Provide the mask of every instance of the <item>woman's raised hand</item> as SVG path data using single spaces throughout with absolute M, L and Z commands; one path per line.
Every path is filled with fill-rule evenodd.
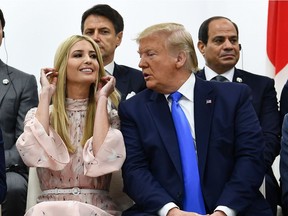
M 102 96 L 104 96 L 108 98 L 113 91 L 115 90 L 116 80 L 114 76 L 108 75 L 103 77 L 102 77 L 98 85 L 98 89 L 96 97 L 96 102 Z
M 54 68 L 42 68 L 41 71 L 40 78 L 40 82 L 42 89 L 42 91 L 48 91 L 51 97 L 53 95 L 56 89 L 56 87 L 58 76 L 58 72 L 56 72 Z

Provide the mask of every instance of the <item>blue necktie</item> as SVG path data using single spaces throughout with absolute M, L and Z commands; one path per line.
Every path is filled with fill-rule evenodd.
M 182 95 L 182 94 L 178 92 L 171 93 L 169 97 L 172 100 L 171 111 L 173 119 L 177 134 L 179 145 L 181 157 L 183 175 L 185 192 L 183 202 L 183 210 L 191 212 L 195 212 L 201 214 L 206 214 L 200 183 L 200 179 L 199 174 L 196 153 L 193 138 L 190 129 L 189 123 L 183 111 L 178 102 Z

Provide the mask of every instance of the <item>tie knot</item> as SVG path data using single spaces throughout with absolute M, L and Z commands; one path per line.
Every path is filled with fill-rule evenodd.
M 170 97 L 172 101 L 178 102 L 182 96 L 182 94 L 177 91 L 169 95 L 169 99 Z
M 221 75 L 219 75 L 215 76 L 212 80 L 222 82 L 228 82 L 228 79 L 225 77 Z

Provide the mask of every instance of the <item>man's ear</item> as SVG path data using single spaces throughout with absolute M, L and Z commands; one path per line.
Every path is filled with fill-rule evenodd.
M 200 40 L 199 40 L 197 44 L 198 49 L 203 56 L 205 55 L 205 49 L 206 47 L 204 43 Z
M 117 39 L 116 47 L 117 45 L 117 47 L 121 44 L 123 35 L 123 31 L 120 32 L 116 35 Z
M 180 68 L 181 67 L 186 63 L 187 59 L 187 55 L 184 51 L 180 51 L 177 56 L 176 64 L 176 68 Z

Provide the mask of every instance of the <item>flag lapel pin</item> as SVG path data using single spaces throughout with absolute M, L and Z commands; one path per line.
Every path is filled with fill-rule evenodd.
M 212 104 L 212 100 L 211 99 L 207 99 L 206 102 L 206 104 Z

